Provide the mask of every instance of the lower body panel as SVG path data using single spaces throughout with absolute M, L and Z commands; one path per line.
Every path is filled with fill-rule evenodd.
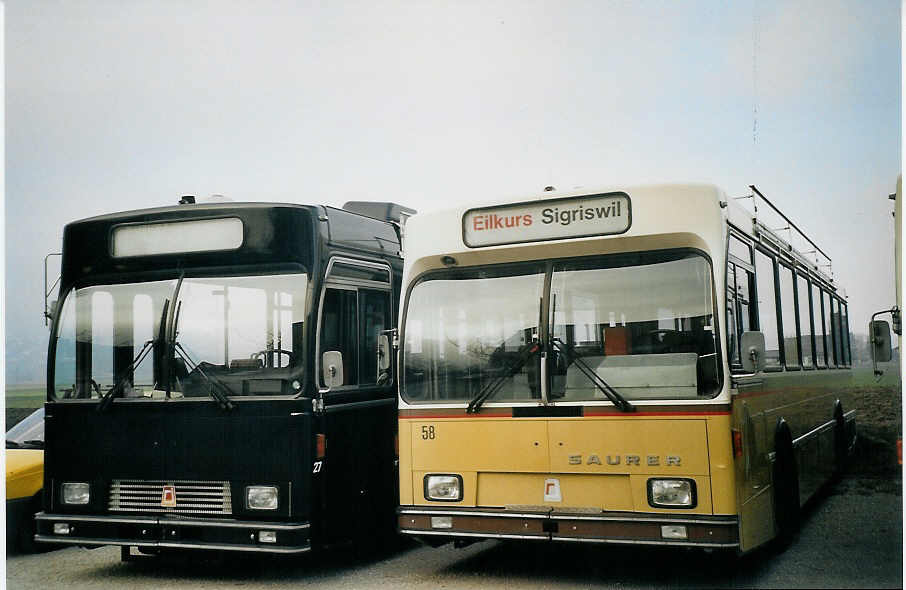
M 287 554 L 307 552 L 311 549 L 310 536 L 310 525 L 306 523 L 253 522 L 228 519 L 215 519 L 132 516 L 107 516 L 60 514 L 48 514 L 41 512 L 35 516 L 37 528 L 36 541 L 47 543 L 63 543 L 87 546 L 120 545 L 147 548 L 196 549 Z M 273 542 L 262 542 L 261 531 L 271 533 L 264 538 L 273 538 Z M 66 534 L 55 531 L 55 525 L 61 525 L 57 529 L 69 530 Z
M 736 516 L 692 516 L 619 512 L 603 512 L 595 514 L 529 510 L 405 507 L 398 510 L 399 533 L 438 540 L 451 540 L 467 538 L 496 539 L 527 539 L 572 542 L 685 546 L 709 548 L 739 548 L 738 523 Z

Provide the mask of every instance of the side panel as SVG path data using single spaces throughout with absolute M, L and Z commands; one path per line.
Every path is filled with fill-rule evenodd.
M 813 369 L 796 371 L 766 372 L 750 378 L 739 379 L 733 405 L 733 426 L 741 435 L 743 456 L 736 459 L 737 496 L 740 507 L 741 550 L 747 551 L 771 539 L 776 534 L 774 518 L 773 459 L 775 450 L 775 435 L 778 421 L 782 419 L 788 426 L 794 442 L 794 459 L 796 463 L 801 506 L 831 478 L 836 460 L 833 424 L 835 403 L 839 400 L 845 412 L 851 409 L 852 398 L 848 388 L 851 381 L 851 371 L 847 369 Z
M 324 503 L 328 511 L 328 517 L 323 524 L 323 542 L 329 544 L 349 539 L 351 535 L 392 531 L 397 500 L 397 478 L 394 472 L 394 432 L 396 425 L 395 398 L 326 406 L 322 417 L 326 439 L 326 455 L 321 470 L 325 488 Z
M 734 463 L 731 434 L 731 416 L 727 414 L 708 416 L 707 425 L 707 436 L 711 475 L 711 484 L 713 507 L 714 514 L 737 515 L 735 461 Z
M 412 422 L 408 420 L 398 420 L 399 467 L 399 505 L 410 505 L 414 504 L 414 500 L 413 491 L 414 487 L 411 483 L 412 463 Z

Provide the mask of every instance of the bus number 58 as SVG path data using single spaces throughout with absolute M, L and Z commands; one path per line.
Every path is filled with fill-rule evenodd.
M 421 438 L 424 440 L 435 439 L 435 427 L 432 425 L 428 426 L 424 425 L 421 428 Z

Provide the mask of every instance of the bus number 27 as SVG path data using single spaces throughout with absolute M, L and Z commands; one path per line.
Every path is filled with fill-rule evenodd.
M 435 439 L 435 427 L 432 425 L 428 426 L 424 425 L 421 428 L 421 438 L 424 440 Z

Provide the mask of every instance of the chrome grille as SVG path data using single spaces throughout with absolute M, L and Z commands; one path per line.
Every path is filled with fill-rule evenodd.
M 197 514 L 231 514 L 232 506 L 229 482 L 223 481 L 183 481 L 113 480 L 110 486 L 109 503 L 109 511 Z M 165 486 L 173 486 L 175 494 L 175 506 L 163 506 L 162 502 Z

